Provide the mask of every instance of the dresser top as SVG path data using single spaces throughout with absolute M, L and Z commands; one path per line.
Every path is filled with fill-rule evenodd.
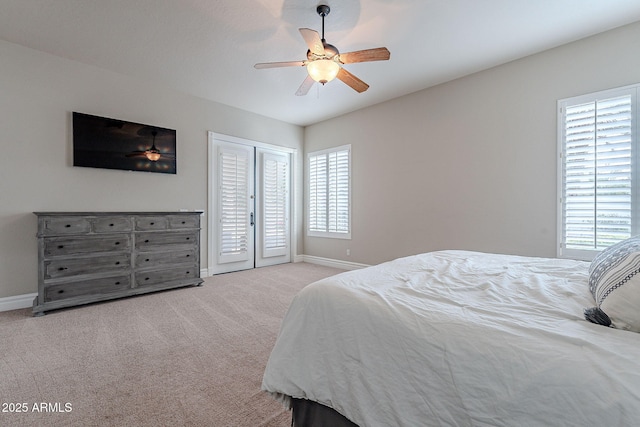
M 32 212 L 38 216 L 103 216 L 126 215 L 147 215 L 151 216 L 166 215 L 186 215 L 203 214 L 203 211 L 132 211 L 126 212 L 120 211 L 98 212 L 57 212 Z

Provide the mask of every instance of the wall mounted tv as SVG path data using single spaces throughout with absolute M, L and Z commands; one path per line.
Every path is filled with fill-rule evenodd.
M 176 131 L 171 129 L 108 118 L 73 112 L 73 162 L 74 166 L 176 174 Z

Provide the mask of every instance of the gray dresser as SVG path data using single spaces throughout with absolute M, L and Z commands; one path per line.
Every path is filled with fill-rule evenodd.
M 200 212 L 35 212 L 38 218 L 38 296 L 34 299 L 33 310 L 34 315 L 42 315 L 45 311 L 178 287 L 201 284 L 200 271 Z

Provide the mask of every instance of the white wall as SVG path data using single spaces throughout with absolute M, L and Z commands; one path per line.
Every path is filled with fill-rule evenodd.
M 640 82 L 640 56 L 637 48 L 640 37 L 640 22 L 627 26 L 340 117 L 307 127 L 304 132 L 306 152 L 352 143 L 352 241 L 305 237 L 305 254 L 360 263 L 373 264 L 401 256 L 439 249 L 463 249 L 537 256 L 555 257 L 556 251 L 556 100 L 567 97 Z
M 0 298 L 37 292 L 36 218 L 33 211 L 124 211 L 196 209 L 207 209 L 207 130 L 297 149 L 300 163 L 302 159 L 303 128 L 201 99 L 103 70 L 0 41 Z M 72 167 L 71 111 L 80 112 L 169 128 L 177 129 L 177 175 Z M 298 167 L 298 199 L 296 229 L 302 230 L 302 167 Z M 203 219 L 201 266 L 207 268 L 207 215 Z M 302 236 L 297 247 L 302 248 Z

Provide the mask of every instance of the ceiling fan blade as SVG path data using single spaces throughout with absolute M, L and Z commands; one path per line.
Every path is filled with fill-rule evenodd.
M 381 47 L 379 48 L 369 49 L 363 50 L 344 53 L 340 54 L 339 57 L 341 63 L 344 64 L 374 61 L 385 60 L 389 60 L 390 56 L 389 50 L 385 47 Z
M 301 85 L 298 89 L 295 94 L 297 96 L 302 96 L 306 95 L 315 82 L 308 74 L 307 76 Z
M 276 62 L 262 63 L 258 63 L 254 65 L 254 68 L 259 69 L 274 68 L 281 67 L 298 66 L 302 66 L 306 65 L 306 61 L 288 61 L 286 62 Z
M 343 68 L 341 67 L 337 75 L 337 78 L 358 92 L 361 93 L 365 91 L 369 88 L 369 85 L 352 74 Z
M 317 31 L 311 29 L 305 28 L 300 28 L 299 30 L 307 45 L 310 51 L 316 55 L 321 56 L 325 54 L 324 46 L 320 37 Z

